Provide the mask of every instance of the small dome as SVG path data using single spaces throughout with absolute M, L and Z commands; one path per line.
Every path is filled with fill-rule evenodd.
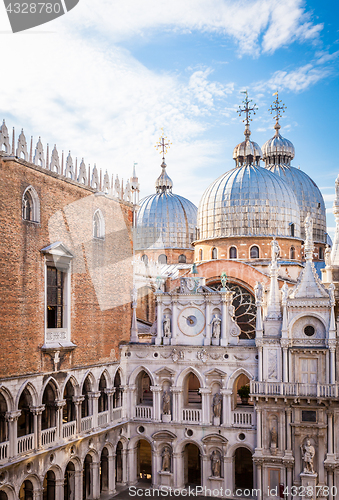
M 287 139 L 286 139 L 281 136 L 279 131 L 280 127 L 278 121 L 275 126 L 276 131 L 275 135 L 264 144 L 262 148 L 262 157 L 266 164 L 266 165 L 279 164 L 284 164 L 289 165 L 291 161 L 295 155 L 295 149 L 293 143 Z
M 300 234 L 300 215 L 298 203 L 295 194 L 285 181 L 268 170 L 255 165 L 246 165 L 235 168 L 221 176 L 211 184 L 204 194 L 199 205 L 198 214 L 198 228 L 200 240 L 235 236 L 275 236 L 287 237 L 291 235 L 291 225 L 294 224 L 294 236 L 298 238 Z
M 262 156 L 262 152 L 258 144 L 250 140 L 249 138 L 251 134 L 248 123 L 246 125 L 244 134 L 245 136 L 245 140 L 237 145 L 233 151 L 233 158 L 236 162 L 236 165 L 239 167 L 243 165 L 249 165 L 254 164 L 259 165 L 260 160 Z
M 164 158 L 161 166 L 162 168 L 162 172 L 156 181 L 155 185 L 157 194 L 167 190 L 172 190 L 173 185 L 172 181 L 168 175 L 166 171 L 166 165 Z

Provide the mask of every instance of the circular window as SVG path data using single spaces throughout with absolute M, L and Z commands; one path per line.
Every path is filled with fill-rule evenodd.
M 309 325 L 307 325 L 304 329 L 304 334 L 310 337 L 314 335 L 315 333 L 315 328 L 313 326 Z
M 143 426 L 139 426 L 137 430 L 138 430 L 139 433 L 144 433 L 145 432 L 145 428 Z
M 192 437 L 193 435 L 193 430 L 189 429 L 187 429 L 186 432 L 186 434 L 188 437 Z
M 229 355 L 228 354 L 224 354 L 223 358 L 224 356 L 224 359 L 228 359 L 229 357 Z
M 53 454 L 51 454 L 49 458 L 51 464 L 52 462 L 53 464 L 55 457 L 55 455 Z
M 258 358 L 258 354 L 256 354 L 255 357 L 256 361 Z
M 156 358 L 160 355 L 156 352 L 154 354 L 153 352 L 153 357 Z
M 244 441 L 246 437 L 244 433 L 240 433 L 238 436 L 239 440 Z

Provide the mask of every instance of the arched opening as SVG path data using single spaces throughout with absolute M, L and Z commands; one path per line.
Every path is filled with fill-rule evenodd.
M 41 422 L 42 430 L 48 429 L 56 426 L 56 408 L 55 404 L 56 396 L 54 388 L 49 382 L 44 390 L 42 402 L 46 407 L 42 413 L 42 418 Z
M 56 493 L 55 490 L 55 480 L 56 480 L 54 472 L 50 469 L 45 476 L 44 478 L 43 485 L 43 500 L 55 500 Z
M 104 374 L 102 374 L 100 378 L 99 385 L 100 396 L 98 402 L 98 411 L 99 413 L 103 412 L 108 411 L 108 397 L 106 393 L 107 386 L 106 379 Z
M 87 376 L 84 382 L 82 390 L 82 395 L 84 396 L 84 400 L 82 402 L 82 418 L 92 415 L 92 409 L 89 400 L 89 394 L 91 391 L 91 385 L 89 376 Z
M 70 380 L 68 380 L 64 390 L 63 398 L 66 402 L 66 403 L 63 408 L 63 422 L 66 423 L 71 422 L 76 420 L 76 414 L 75 403 L 73 402 L 74 392 L 74 387 Z
M 99 209 L 94 213 L 93 220 L 93 236 L 94 238 L 103 239 L 104 237 L 104 221 L 103 216 L 100 210 Z
M 115 471 L 115 475 L 116 483 L 122 483 L 123 481 L 123 467 L 122 454 L 123 446 L 121 442 L 122 441 L 119 441 L 116 448 L 116 458 Z
M 234 458 L 235 464 L 235 489 L 253 489 L 253 466 L 252 455 L 248 448 L 240 447 L 236 449 Z
M 29 480 L 25 480 L 22 484 L 19 493 L 19 500 L 33 500 L 33 492 L 34 494 L 33 486 L 32 482 Z
M 138 442 L 137 451 L 137 478 L 139 482 L 144 482 L 151 483 L 152 477 L 152 458 L 151 445 L 146 440 L 142 439 Z
M 22 205 L 22 217 L 24 220 L 31 221 L 33 220 L 33 200 L 29 190 L 27 190 L 24 195 Z
M 201 485 L 201 462 L 200 451 L 197 445 L 191 443 L 187 443 L 184 449 L 184 476 L 185 486 L 190 485 Z
M 159 255 L 158 259 L 158 263 L 163 265 L 167 264 L 167 256 L 164 254 L 160 254 L 162 255 Z
M 142 255 L 141 259 L 145 265 L 146 267 L 148 264 L 149 260 L 147 255 L 145 254 L 143 255 Z
M 3 395 L 0 392 L 0 442 L 4 442 L 8 441 L 8 423 L 6 419 L 6 413 L 8 410 L 6 401 Z M 3 457 L 6 458 L 8 457 Z
M 123 392 L 121 384 L 121 379 L 119 371 L 119 369 L 116 373 L 114 380 L 114 386 L 115 390 L 113 398 L 113 407 L 116 408 L 121 407 L 122 405 Z
M 1 490 L 0 491 L 0 500 L 8 500 L 8 497 L 5 491 Z
M 140 405 L 153 406 L 153 394 L 150 389 L 151 385 L 151 381 L 149 376 L 144 370 L 140 372 L 137 378 L 137 404 Z
M 100 492 L 103 493 L 108 492 L 109 488 L 109 484 L 108 463 L 108 451 L 106 447 L 104 447 L 101 454 L 100 465 Z
M 290 259 L 295 259 L 295 249 L 292 245 L 292 247 L 290 247 Z
M 203 249 L 200 249 L 199 252 L 199 261 L 202 261 L 203 259 Z
M 202 408 L 202 397 L 199 391 L 200 387 L 200 383 L 198 377 L 194 373 L 190 372 L 185 378 L 184 387 L 184 398 L 185 406 L 197 408 Z
M 217 248 L 213 247 L 215 248 L 212 248 L 211 257 L 213 259 L 217 259 Z
M 236 259 L 237 257 L 237 248 L 233 246 L 232 246 L 229 251 L 229 258 L 232 259 Z
M 23 436 L 28 435 L 33 433 L 33 415 L 30 410 L 30 406 L 32 406 L 32 398 L 27 388 L 25 388 L 22 393 L 19 400 L 18 409 L 22 411 L 18 419 L 17 428 L 17 434 L 18 438 Z
M 64 500 L 74 500 L 75 498 L 75 467 L 73 463 L 69 462 L 65 470 L 64 481 Z
M 294 223 L 290 223 L 290 236 L 293 237 L 295 236 L 295 225 Z
M 178 263 L 186 263 L 186 256 L 183 254 L 181 254 L 178 259 Z
M 255 245 L 251 247 L 250 252 L 250 257 L 251 259 L 255 259 L 259 258 L 259 250 L 258 246 Z
M 84 461 L 83 470 L 83 500 L 85 500 L 92 497 L 92 486 L 93 482 L 92 471 L 93 471 L 92 466 L 92 459 L 91 455 L 87 454 Z
M 235 409 L 238 406 L 253 406 L 253 402 L 249 401 L 250 379 L 244 374 L 240 374 L 234 382 L 233 387 L 233 405 Z
M 324 260 L 324 251 L 323 247 L 319 247 L 319 260 Z

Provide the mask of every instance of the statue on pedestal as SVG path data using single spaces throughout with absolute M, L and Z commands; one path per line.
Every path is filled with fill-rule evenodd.
M 303 473 L 306 474 L 314 474 L 313 462 L 315 454 L 315 449 L 313 445 L 311 443 L 310 439 L 306 439 L 306 444 L 302 445 L 301 444 L 301 449 L 302 459 L 304 462 L 304 469 Z
M 170 472 L 171 458 L 170 450 L 168 446 L 166 446 L 163 451 L 162 456 L 162 471 L 167 472 L 165 471 Z
M 163 414 L 166 415 L 170 415 L 171 408 L 170 407 L 171 400 L 169 391 L 165 390 L 163 393 L 162 399 L 163 403 Z
M 169 316 L 166 314 L 163 320 L 163 333 L 165 338 L 170 338 L 171 334 L 171 322 Z
M 280 257 L 280 248 L 278 243 L 274 238 L 271 243 L 271 251 L 272 263 L 277 262 L 278 258 Z
M 212 328 L 212 338 L 220 338 L 221 324 L 221 319 L 215 314 L 211 322 Z
M 213 405 L 212 403 L 213 409 L 213 416 L 216 417 L 220 418 L 221 414 L 221 411 L 222 397 L 219 393 L 215 393 L 213 397 Z
M 264 291 L 262 283 L 258 282 L 257 282 L 254 288 L 255 294 L 255 299 L 257 304 L 261 304 L 263 300 L 263 293 Z
M 214 450 L 211 455 L 211 464 L 212 476 L 215 477 L 220 477 L 221 475 L 221 466 L 220 453 L 215 450 Z

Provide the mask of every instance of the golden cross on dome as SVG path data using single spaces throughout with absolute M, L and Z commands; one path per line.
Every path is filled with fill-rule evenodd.
M 282 104 L 282 100 L 279 100 L 278 93 L 278 91 L 276 92 L 272 95 L 277 97 L 276 98 L 275 100 L 268 110 L 269 110 L 272 115 L 274 111 L 275 112 L 274 119 L 278 122 L 279 119 L 282 115 L 281 110 L 284 114 L 286 108 L 285 104 Z
M 159 143 L 155 145 L 155 148 L 158 149 L 162 149 L 158 152 L 162 153 L 163 157 L 162 155 L 163 160 L 165 160 L 165 154 L 167 154 L 168 150 L 172 144 L 164 134 L 163 128 L 161 128 L 162 134 L 160 138 L 159 139 Z
M 237 111 L 240 117 L 243 112 L 245 113 L 245 119 L 243 120 L 244 124 L 246 121 L 246 125 L 249 125 L 249 122 L 253 120 L 249 117 L 253 111 L 254 116 L 256 113 L 254 112 L 258 109 L 254 103 L 252 107 L 251 108 L 250 103 L 254 101 L 248 99 L 248 94 L 247 90 L 240 92 L 245 94 L 245 98 L 243 102 L 244 106 L 242 109 L 240 105 L 238 111 Z

